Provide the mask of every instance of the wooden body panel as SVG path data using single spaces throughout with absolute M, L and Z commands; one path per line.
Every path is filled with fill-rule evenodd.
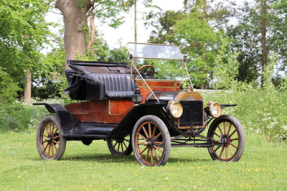
M 180 87 L 181 83 L 180 81 L 172 80 L 159 80 L 149 79 L 145 81 L 147 82 L 147 83 L 153 91 L 164 91 L 169 92 L 176 91 L 180 91 Z M 150 93 L 150 91 L 149 89 L 143 81 L 144 80 L 135 79 L 136 83 L 140 90 L 143 97 L 143 103 L 144 103 L 147 97 Z
M 129 111 L 133 108 L 134 104 L 131 100 L 101 100 L 97 101 L 91 101 L 66 105 L 65 107 L 75 118 L 81 122 L 87 122 L 108 123 L 118 123 L 126 116 Z
M 83 122 L 109 123 L 119 123 L 127 114 L 134 106 L 134 103 L 130 100 L 100 100 L 96 101 L 90 101 L 66 105 L 65 107 L 78 121 Z M 180 91 L 180 81 L 164 80 L 155 80 L 151 79 L 146 81 L 150 87 L 154 91 L 164 91 L 169 92 L 176 91 Z M 150 93 L 150 91 L 146 85 L 142 80 L 135 80 L 140 90 L 143 97 L 143 104 L 146 98 Z

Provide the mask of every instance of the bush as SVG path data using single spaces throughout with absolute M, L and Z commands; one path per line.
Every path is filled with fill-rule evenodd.
M 234 115 L 242 124 L 245 130 L 246 131 L 250 131 L 259 134 L 265 134 L 268 140 L 285 140 L 287 135 L 287 116 L 286 118 L 287 110 L 286 104 L 287 92 L 285 88 L 277 89 L 273 87 L 269 87 L 264 89 L 255 88 L 250 85 L 242 87 L 238 86 L 231 91 L 227 91 L 223 90 L 212 94 L 208 93 L 203 93 L 204 98 L 205 100 L 214 101 L 218 102 L 222 104 L 237 104 L 237 107 L 227 108 L 223 110 L 224 113 Z
M 14 103 L 10 104 L 1 104 L 0 111 L 0 132 L 3 133 L 9 131 L 22 131 L 27 130 L 36 129 L 39 124 L 41 120 L 47 113 L 46 109 L 43 107 L 39 107 L 28 105 L 23 105 L 20 103 Z

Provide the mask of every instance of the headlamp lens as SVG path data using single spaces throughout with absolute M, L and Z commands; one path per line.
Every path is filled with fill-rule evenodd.
M 178 118 L 182 115 L 183 111 L 183 107 L 182 106 L 179 102 L 171 101 L 170 103 L 169 101 L 170 109 L 169 107 L 170 113 L 172 116 L 172 117 L 177 118 Z

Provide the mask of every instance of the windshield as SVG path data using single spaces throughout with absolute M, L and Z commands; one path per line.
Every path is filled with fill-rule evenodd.
M 127 46 L 129 52 L 132 56 L 134 58 L 154 59 L 171 60 L 183 60 L 183 57 L 178 47 L 173 45 L 161 45 L 155 44 L 135 43 L 128 43 Z

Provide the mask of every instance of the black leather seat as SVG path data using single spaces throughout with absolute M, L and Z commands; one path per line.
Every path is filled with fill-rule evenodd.
M 93 74 L 91 73 L 87 75 L 91 81 L 92 78 L 95 82 L 102 82 L 104 87 L 105 93 L 107 98 L 113 99 L 122 98 L 127 99 L 131 99 L 132 97 L 135 93 L 134 92 L 136 87 L 135 83 L 130 74 Z

